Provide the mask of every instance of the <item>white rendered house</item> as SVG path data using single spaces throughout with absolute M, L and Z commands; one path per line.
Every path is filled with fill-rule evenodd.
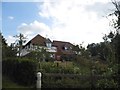
M 38 34 L 37 36 L 36 36 L 25 45 L 21 51 L 20 56 L 24 56 L 28 54 L 32 51 L 39 50 L 37 49 L 42 49 L 42 48 L 46 50 L 48 52 L 53 53 L 53 54 L 57 52 L 57 48 L 53 46 L 51 40 L 49 39 L 47 39 Z M 52 57 L 52 56 L 51 55 L 51 57 Z

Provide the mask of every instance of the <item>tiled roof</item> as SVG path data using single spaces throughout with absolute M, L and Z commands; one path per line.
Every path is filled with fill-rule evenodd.
M 46 44 L 45 45 L 46 40 L 47 39 L 38 34 L 37 36 L 36 36 L 27 43 L 26 45 L 30 44 L 30 43 L 34 45 L 38 45 L 45 46 Z
M 73 54 L 72 48 L 73 46 L 74 45 L 69 42 L 61 41 L 59 41 L 53 40 L 53 42 L 49 39 L 47 39 L 38 34 L 39 35 L 37 35 L 27 43 L 24 47 L 30 44 L 35 45 L 46 46 L 46 42 L 49 43 L 51 42 L 53 44 L 51 45 L 57 47 L 57 54 Z M 67 47 L 67 50 L 64 48 Z
M 52 43 L 50 39 L 48 37 L 46 40 L 46 43 Z
M 60 46 L 58 47 L 62 46 L 66 46 L 70 47 L 74 45 L 69 42 L 59 41 L 53 40 L 53 45 L 56 46 Z
M 66 54 L 73 54 L 72 48 L 73 46 L 74 45 L 69 42 L 59 41 L 53 41 L 53 46 L 56 46 L 59 53 Z M 67 49 L 69 50 L 65 50 L 65 47 L 69 48 Z

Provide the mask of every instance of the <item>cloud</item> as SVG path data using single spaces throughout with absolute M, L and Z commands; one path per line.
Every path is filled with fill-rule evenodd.
M 8 19 L 13 20 L 15 18 L 12 16 L 8 16 Z
M 33 22 L 28 24 L 26 23 L 22 23 L 19 27 L 18 25 L 17 32 L 20 33 L 21 33 L 25 35 L 25 37 L 26 35 L 29 40 L 35 36 L 35 35 L 39 34 L 45 37 L 48 36 L 50 36 L 51 35 L 51 31 L 49 27 L 44 23 L 40 22 L 36 20 Z M 50 35 L 48 35 L 48 34 L 49 34 Z
M 40 22 L 36 20 L 30 23 L 20 23 L 22 24 L 17 27 L 17 32 L 19 36 L 19 33 L 22 33 L 26 38 L 27 42 L 26 43 L 38 34 L 39 34 L 45 37 L 47 36 L 47 37 L 51 38 L 52 36 L 50 28 L 44 23 Z M 14 36 L 9 36 L 7 37 L 6 37 L 8 45 L 12 44 L 10 43 L 15 43 L 16 38 L 12 37 Z
M 112 6 L 110 4 L 111 0 L 41 0 L 39 7 L 38 6 L 39 10 L 38 15 L 39 13 L 40 17 L 45 19 L 46 20 L 45 22 L 48 20 L 48 23 L 46 23 L 40 22 L 37 20 L 34 21 L 30 23 L 23 23 L 20 25 L 19 25 L 17 29 L 18 33 L 23 33 L 29 40 L 33 38 L 36 34 L 40 34 L 45 37 L 46 37 L 46 34 L 50 39 L 54 40 L 69 41 L 69 42 L 77 44 L 81 44 L 83 41 L 85 46 L 87 46 L 88 43 L 95 43 L 103 41 L 102 39 L 103 35 L 109 32 L 110 30 L 109 24 L 109 20 L 106 18 L 102 16 L 106 15 L 105 16 L 109 13 L 109 10 L 107 10 L 112 8 Z M 50 22 L 52 23 L 48 24 L 50 20 Z
M 49 20 L 50 18 L 53 22 L 51 26 L 52 33 L 54 37 L 54 39 L 62 40 L 67 41 L 74 43 L 79 44 L 84 41 L 86 46 L 89 43 L 95 42 L 96 43 L 102 41 L 103 34 L 108 33 L 109 31 L 109 20 L 102 15 L 106 15 L 105 16 L 110 12 L 103 12 L 113 7 L 108 8 L 110 5 L 109 0 L 60 0 L 54 1 L 46 0 L 48 1 L 44 1 L 44 3 L 38 8 L 40 9 L 39 13 L 40 17 L 41 17 L 45 18 Z M 105 7 L 102 7 L 103 6 Z
M 97 12 L 95 13 L 99 15 L 97 16 L 105 16 L 103 17 L 107 16 L 108 12 L 109 14 L 113 12 L 113 7 L 114 5 L 110 2 L 104 3 L 100 2 L 96 2 L 92 5 L 90 5 L 86 6 L 86 10 L 92 12 L 90 11 Z
M 16 38 L 10 35 L 6 37 L 6 41 L 7 40 L 6 42 L 8 43 L 9 46 L 11 43 L 15 43 L 16 39 Z

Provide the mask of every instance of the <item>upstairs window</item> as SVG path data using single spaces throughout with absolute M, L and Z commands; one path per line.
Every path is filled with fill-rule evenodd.
M 51 48 L 52 44 L 50 43 L 46 43 L 46 46 L 49 48 Z
M 67 50 L 68 50 L 68 47 L 65 46 L 64 49 Z
M 68 47 L 65 46 L 61 48 L 64 50 L 68 50 Z

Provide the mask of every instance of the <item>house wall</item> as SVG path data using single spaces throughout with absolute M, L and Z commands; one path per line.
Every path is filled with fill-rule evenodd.
M 44 50 L 45 48 L 47 52 L 56 53 L 57 52 L 57 48 L 55 47 L 47 48 L 49 47 L 35 45 L 30 44 L 26 46 L 25 46 L 23 50 L 22 48 L 21 55 L 22 56 L 24 56 L 32 51 L 33 51 L 44 48 Z

